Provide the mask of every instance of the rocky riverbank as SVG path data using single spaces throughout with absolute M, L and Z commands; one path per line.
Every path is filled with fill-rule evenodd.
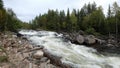
M 11 32 L 8 32 L 4 34 L 2 33 L 0 33 L 0 68 L 59 68 L 61 67 L 54 65 L 56 64 L 51 64 L 51 60 L 47 57 L 43 51 L 44 47 L 32 47 L 34 46 L 30 44 L 27 40 L 22 37 L 17 37 L 17 35 L 16 34 Z
M 86 46 L 95 48 L 98 52 L 105 53 L 103 52 L 111 53 L 115 53 L 120 54 L 120 40 L 118 37 L 117 42 L 115 36 L 113 35 L 109 36 L 111 37 L 105 36 L 100 36 L 88 35 L 83 32 L 84 31 L 80 31 L 78 32 L 70 33 L 62 32 L 63 35 L 66 40 L 70 40 L 72 43 L 76 44 L 85 45 Z
M 44 47 L 40 46 L 36 46 L 36 47 L 30 44 L 28 40 L 24 37 L 22 35 L 13 33 L 12 32 L 8 32 L 4 34 L 2 33 L 0 33 L 0 68 L 72 68 L 72 65 L 67 65 L 69 64 L 62 63 L 61 58 L 63 57 L 56 56 L 51 53 L 48 52 L 50 51 L 47 51 Z M 63 33 L 63 37 L 65 41 L 69 40 L 73 43 L 80 44 L 95 48 L 96 49 L 100 52 L 118 53 L 120 52 L 120 50 L 119 43 L 117 46 L 114 39 L 113 38 L 111 39 L 102 39 L 97 37 L 93 35 L 87 35 L 83 33 L 79 32 L 81 33 Z
M 100 53 L 98 53 L 98 52 L 107 52 L 108 55 L 108 57 L 109 55 L 113 55 L 108 53 L 115 53 L 116 54 L 118 52 L 119 53 L 119 46 L 118 45 L 117 46 L 114 39 L 109 39 L 107 37 L 102 37 L 100 36 L 100 37 L 94 36 L 94 35 L 88 35 L 80 32 L 80 33 L 76 33 L 74 32 L 74 33 L 63 33 L 63 35 L 62 34 L 58 34 L 56 32 L 49 32 L 49 31 L 33 31 L 31 30 L 30 31 L 29 30 L 27 31 L 26 29 L 25 31 L 24 30 L 19 33 L 23 34 L 24 36 L 27 36 L 30 42 L 31 41 L 33 45 L 34 44 L 34 45 L 37 45 L 40 46 L 40 45 L 43 45 L 44 47 L 35 47 L 35 49 L 34 49 L 34 46 L 33 49 L 27 51 L 23 51 L 24 53 L 33 51 L 32 56 L 33 58 L 36 58 L 36 59 L 42 59 L 40 57 L 42 57 L 42 55 L 44 55 L 44 57 L 47 57 L 50 60 L 50 63 L 54 64 L 54 65 L 60 66 L 61 68 L 77 68 L 73 65 L 68 63 L 64 63 L 64 61 L 62 61 L 63 58 L 65 58 L 66 55 L 65 54 L 70 54 L 70 56 L 67 57 L 71 57 L 70 59 L 69 58 L 65 60 L 71 60 L 71 58 L 75 57 L 73 61 L 77 58 L 78 59 L 80 58 L 83 57 L 81 56 L 81 53 L 79 57 L 76 57 L 76 55 L 78 55 L 79 54 L 79 52 L 82 52 L 83 51 L 83 53 L 84 53 L 84 49 L 86 53 L 82 55 L 87 55 L 85 56 L 84 59 L 85 57 L 88 57 L 89 51 L 85 50 L 87 48 L 89 49 L 88 47 L 94 47 L 90 49 L 90 52 L 91 52 L 91 50 L 93 50 L 93 53 L 91 53 L 92 57 L 94 57 L 94 55 L 93 54 L 95 52 L 96 55 L 97 55 L 97 53 L 101 55 Z M 60 35 L 61 42 L 65 41 L 64 42 L 68 42 L 69 43 L 69 39 L 72 43 L 68 44 L 68 45 L 64 45 L 63 43 L 62 45 L 56 45 L 60 43 L 60 40 L 59 41 L 57 41 L 57 38 L 59 38 Z M 81 48 L 77 49 L 74 50 L 74 49 L 69 49 L 68 47 L 70 47 L 73 46 L 73 47 L 77 47 L 77 46 Z M 72 57 L 71 53 L 69 53 L 69 52 L 74 51 L 75 53 L 73 53 L 75 55 Z M 61 55 L 64 55 L 64 56 L 61 56 L 53 53 L 61 53 Z M 59 46 L 61 46 L 65 48 L 61 48 L 60 51 L 59 51 Z M 82 44 L 82 45 L 76 45 L 74 44 L 72 45 L 72 43 L 76 43 L 76 44 Z M 98 52 L 96 52 L 96 50 L 94 51 L 94 49 L 93 48 L 97 49 Z M 81 47 L 85 47 L 85 48 L 83 48 L 83 50 L 81 51 L 82 48 Z M 101 57 L 102 59 L 104 59 L 104 57 Z M 67 50 L 69 50 L 68 53 L 67 53 Z M 47 47 L 47 46 L 50 46 L 50 47 Z M 97 59 L 94 59 L 94 60 L 97 60 Z M 63 52 L 65 51 L 66 53 Z M 53 39 L 52 41 L 51 39 Z M 52 44 L 50 44 L 51 42 Z M 71 46 L 69 46 L 71 44 Z M 54 48 L 56 49 L 54 50 Z M 36 52 L 34 52 L 35 50 Z M 61 51 L 63 51 L 62 53 Z M 97 56 L 96 58 L 98 58 Z M 79 62 L 81 62 L 81 60 Z M 88 46 L 88 47 L 85 46 Z M 59 52 L 56 51 L 59 51 Z M 88 58 L 85 58 L 88 59 Z M 106 59 L 109 60 L 109 59 Z M 41 37 L 41 36 L 43 36 Z M 53 37 L 51 38 L 51 37 Z M 102 39 L 102 38 L 104 38 Z M 40 40 L 42 40 L 40 41 Z M 45 44 L 47 44 L 45 45 Z M 83 46 L 83 45 L 85 45 Z M 51 49 L 51 48 L 53 48 Z M 79 50 L 80 49 L 80 51 Z M 76 50 L 78 50 L 76 51 Z M 78 53 L 76 54 L 76 53 Z M 103 56 L 105 56 L 103 55 Z M 36 60 L 35 61 L 36 62 Z M 20 36 L 20 35 L 19 35 Z M 50 36 L 50 37 L 49 37 Z M 63 39 L 62 39 L 63 38 Z M 43 41 L 43 42 L 42 41 Z M 39 43 L 40 42 L 40 43 Z M 41 43 L 42 42 L 42 43 Z M 37 44 L 38 43 L 38 44 Z M 74 46 L 75 45 L 75 46 Z M 110 45 L 110 46 L 109 46 Z M 64 46 L 65 46 L 65 47 Z M 68 47 L 67 46 L 68 46 Z M 45 48 L 44 47 L 45 47 Z M 118 49 L 117 49 L 118 48 Z M 52 49 L 53 49 L 53 50 Z M 37 51 L 36 51 L 37 50 Z M 52 51 L 51 51 L 52 50 Z M 88 53 L 88 54 L 87 54 Z M 86 61 L 87 61 L 87 60 Z M 91 61 L 90 61 L 91 62 Z M 106 62 L 106 61 L 105 61 Z M 72 67 L 73 66 L 73 67 Z M 78 68 L 79 68 L 79 67 Z

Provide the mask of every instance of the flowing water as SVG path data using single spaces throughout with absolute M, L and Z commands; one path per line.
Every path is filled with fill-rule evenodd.
M 73 44 L 69 41 L 67 41 L 63 38 L 62 34 L 59 34 L 55 32 L 45 31 L 41 31 L 25 30 L 20 30 L 22 31 L 18 32 L 22 34 L 26 37 L 32 42 L 32 44 L 44 46 L 49 52 L 55 55 L 62 57 L 61 61 L 64 63 L 69 64 L 73 66 L 75 67 L 73 68 L 120 68 L 120 57 L 116 56 L 105 56 L 101 54 L 98 53 L 95 49 L 80 45 Z

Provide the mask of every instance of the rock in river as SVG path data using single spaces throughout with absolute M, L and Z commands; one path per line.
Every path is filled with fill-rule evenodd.
M 85 43 L 89 45 L 94 44 L 96 43 L 96 39 L 95 36 L 91 35 L 89 35 L 85 37 Z
M 84 37 L 82 35 L 78 35 L 76 38 L 76 40 L 79 44 L 83 44 L 84 40 Z

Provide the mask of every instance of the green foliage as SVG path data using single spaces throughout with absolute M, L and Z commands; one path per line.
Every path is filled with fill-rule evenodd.
M 88 34 L 96 35 L 96 36 L 100 35 L 100 34 L 96 32 L 94 28 L 89 28 L 84 31 Z
M 4 1 L 0 0 L 0 9 L 3 9 L 3 2 Z
M 75 32 L 81 30 L 85 31 L 90 34 L 104 34 L 115 33 L 116 31 L 116 29 L 118 29 L 118 32 L 120 32 L 120 7 L 116 4 L 118 3 L 114 3 L 112 7 L 109 4 L 108 14 L 106 18 L 103 12 L 103 10 L 101 6 L 99 7 L 98 8 L 95 2 L 91 4 L 89 2 L 88 6 L 86 3 L 81 9 L 81 10 L 72 9 L 74 10 L 70 13 L 70 11 L 68 8 L 66 15 L 64 11 L 60 11 L 60 13 L 57 9 L 56 11 L 54 10 L 49 10 L 48 13 L 46 13 L 42 15 L 41 14 L 34 19 L 30 22 L 30 28 L 35 29 L 41 29 L 57 31 L 58 31 Z M 118 28 L 116 28 L 116 22 L 118 27 Z
M 85 32 L 89 34 L 94 34 L 95 33 L 95 29 L 93 28 L 88 28 L 88 30 L 87 28 Z
M 6 10 L 3 6 L 3 2 L 4 1 L 0 0 L 0 31 L 7 31 L 5 30 L 10 31 L 17 31 L 17 29 L 21 28 L 21 26 L 22 22 L 18 19 L 16 15 L 12 10 L 13 9 L 10 9 Z
M 6 55 L 7 57 L 8 55 L 5 49 L 3 49 L 5 48 L 0 45 L 0 47 L 1 51 L 5 53 Z
M 73 11 L 70 17 L 71 25 L 71 31 L 75 31 L 77 28 L 77 17 L 76 17 L 74 12 Z
M 21 28 L 21 21 L 17 18 L 15 14 L 12 10 L 13 9 L 7 9 L 9 10 L 2 9 L 4 10 L 0 10 L 0 31 L 7 31 L 5 30 L 10 31 L 17 31 L 17 29 Z
M 8 9 L 7 11 L 7 15 L 6 26 L 6 30 L 13 31 L 17 31 L 17 29 L 21 28 L 21 21 L 17 18 L 16 14 L 11 10 L 13 9 Z
M 90 34 L 98 34 L 96 33 L 106 34 L 110 33 L 114 34 L 118 32 L 119 34 L 120 32 L 120 9 L 119 5 L 115 2 L 112 6 L 109 5 L 108 9 L 108 13 L 106 18 L 103 12 L 102 7 L 97 7 L 97 6 L 95 2 L 91 4 L 92 3 L 86 4 L 79 10 L 73 9 L 73 10 L 70 14 L 70 10 L 68 8 L 66 15 L 64 10 L 59 12 L 58 10 L 48 10 L 48 12 L 46 13 L 35 17 L 35 19 L 34 19 L 28 23 L 25 23 L 19 20 L 14 12 L 10 9 L 6 10 L 4 7 L 3 2 L 4 1 L 0 0 L 0 31 L 4 31 L 8 30 L 9 31 L 16 31 L 16 30 L 21 28 L 26 29 L 40 29 L 49 30 L 58 31 L 75 32 L 81 30 L 83 30 Z
M 0 56 L 0 62 L 8 62 L 8 56 L 6 51 L 0 44 L 0 48 L 1 52 L 5 53 L 7 55 L 3 56 Z
M 0 31 L 4 31 L 6 27 L 6 19 L 7 19 L 6 15 L 6 11 L 4 9 L 0 9 Z
M 0 62 L 8 62 L 8 57 L 6 56 L 0 56 Z
M 20 24 L 22 26 L 19 28 L 24 29 L 30 29 L 31 28 L 30 23 L 24 22 Z

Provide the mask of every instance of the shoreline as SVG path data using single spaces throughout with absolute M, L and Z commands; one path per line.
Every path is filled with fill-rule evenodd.
M 65 64 L 60 61 L 60 57 L 55 56 L 45 50 L 44 47 L 35 46 L 29 43 L 31 42 L 22 36 L 19 37 L 18 38 L 16 33 L 9 32 L 5 34 L 1 33 L 0 34 L 0 43 L 2 48 L 3 46 L 4 50 L 5 52 L 6 50 L 6 55 L 1 48 L 0 51 L 0 55 L 1 53 L 0 59 L 1 61 L 1 56 L 6 56 L 6 57 L 1 63 L 0 61 L 1 65 L 0 63 L 0 68 L 8 68 L 12 67 L 13 68 L 17 68 L 19 65 L 19 68 L 24 68 L 22 67 L 27 68 L 31 67 L 34 68 L 46 68 L 44 67 L 51 68 L 69 68 L 73 67 L 67 64 Z M 117 48 L 112 49 L 110 49 L 114 47 L 113 46 L 109 46 L 103 45 L 102 46 L 97 44 L 93 44 L 89 45 L 83 45 L 85 46 L 94 48 L 101 54 L 108 55 L 104 53 L 106 52 L 107 53 L 111 52 L 109 53 L 112 53 L 111 51 L 112 51 L 116 49 Z M 113 54 L 117 54 L 115 52 L 118 50 L 114 51 Z M 103 51 L 100 50 L 102 49 Z M 107 50 L 111 50 L 110 51 L 109 51 Z M 118 52 L 119 54 L 119 49 Z M 64 38 L 66 38 L 65 36 Z M 68 38 L 67 40 L 69 40 Z
M 51 62 L 49 58 L 48 60 L 48 58 L 44 56 L 44 52 L 41 50 L 44 48 L 40 47 L 32 47 L 34 46 L 30 44 L 30 42 L 22 37 L 17 37 L 17 35 L 13 34 L 15 33 L 9 32 L 6 34 L 0 33 L 0 47 L 4 48 L 2 49 L 0 49 L 0 54 L 1 54 L 0 59 L 0 68 L 19 68 L 17 67 L 22 68 L 46 68 L 44 67 L 50 68 L 54 68 L 52 67 L 57 68 L 61 68 L 58 66 L 54 65 L 49 62 Z M 1 58 L 3 56 L 7 57 L 4 59 Z M 4 49 L 4 51 L 2 50 Z

